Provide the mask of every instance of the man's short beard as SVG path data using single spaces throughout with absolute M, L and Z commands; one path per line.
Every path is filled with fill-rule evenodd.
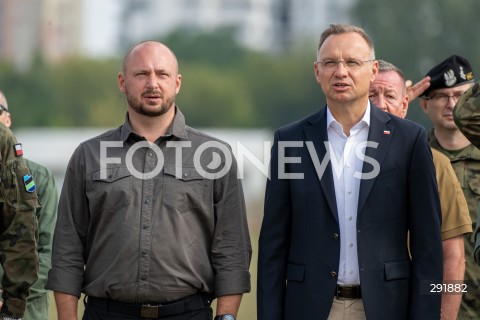
M 174 98 L 170 97 L 165 99 L 164 103 L 162 103 L 158 109 L 152 110 L 145 108 L 145 105 L 136 99 L 127 92 L 126 95 L 128 105 L 135 111 L 140 114 L 143 115 L 150 117 L 157 117 L 162 115 L 168 112 L 174 104 Z

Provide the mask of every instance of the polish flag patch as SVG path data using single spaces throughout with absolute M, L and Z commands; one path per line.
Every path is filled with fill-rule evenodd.
M 388 130 L 384 130 L 383 133 L 385 135 L 390 135 L 391 132 Z
M 14 148 L 15 157 L 19 157 L 23 156 L 23 152 L 22 145 L 19 143 L 20 144 L 16 144 L 13 146 Z

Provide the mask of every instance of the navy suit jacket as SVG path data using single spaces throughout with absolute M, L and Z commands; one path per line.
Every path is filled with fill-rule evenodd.
M 368 141 L 375 143 L 365 149 L 364 173 L 374 173 L 375 162 L 380 165 L 379 173 L 370 179 L 363 179 L 360 184 L 357 218 L 357 242 L 359 270 L 363 302 L 368 320 L 440 319 L 441 296 L 430 294 L 430 283 L 441 283 L 443 274 L 441 231 L 441 215 L 434 167 L 424 128 L 408 120 L 404 120 L 384 112 L 372 105 Z M 277 130 L 271 156 L 270 175 L 266 190 L 264 216 L 259 243 L 257 299 L 258 320 L 272 320 L 327 319 L 331 308 L 336 286 L 340 252 L 340 233 L 331 162 L 322 169 L 322 163 L 327 150 L 324 144 L 328 139 L 326 124 L 326 107 L 315 114 Z M 283 179 L 279 175 L 279 170 L 288 174 L 303 174 L 303 179 Z M 410 232 L 410 259 L 407 241 Z

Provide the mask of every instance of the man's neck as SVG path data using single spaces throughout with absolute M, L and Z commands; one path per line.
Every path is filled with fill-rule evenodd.
M 175 114 L 175 108 L 173 105 L 168 112 L 160 116 L 155 117 L 151 117 L 139 114 L 130 108 L 128 109 L 129 113 L 129 119 L 132 130 L 139 135 L 145 137 L 146 140 L 153 143 L 160 137 L 166 134 L 174 118 Z
M 346 136 L 350 136 L 350 129 L 358 123 L 363 117 L 367 108 L 368 100 L 363 101 L 357 101 L 350 103 L 331 103 L 327 102 L 329 109 L 336 121 L 340 123 Z
M 435 136 L 438 142 L 444 149 L 453 151 L 463 149 L 471 144 L 469 140 L 457 129 L 435 128 Z

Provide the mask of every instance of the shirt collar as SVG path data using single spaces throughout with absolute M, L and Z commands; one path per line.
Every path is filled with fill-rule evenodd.
M 370 101 L 368 100 L 366 109 L 364 114 L 361 120 L 351 128 L 354 129 L 359 129 L 365 126 L 370 126 L 370 119 L 371 115 L 370 108 L 371 110 Z M 333 125 L 337 127 L 339 126 L 340 128 L 342 127 L 340 123 L 335 119 L 328 106 L 327 104 L 327 128 L 331 127 Z
M 185 118 L 179 108 L 175 104 L 175 114 L 174 118 L 167 131 L 167 132 L 163 137 L 174 136 L 181 139 L 187 139 L 188 136 L 185 122 Z M 138 140 L 139 136 L 132 130 L 129 120 L 129 116 L 127 111 L 126 114 L 125 121 L 121 129 L 121 138 L 124 142 L 131 136 L 136 137 Z

